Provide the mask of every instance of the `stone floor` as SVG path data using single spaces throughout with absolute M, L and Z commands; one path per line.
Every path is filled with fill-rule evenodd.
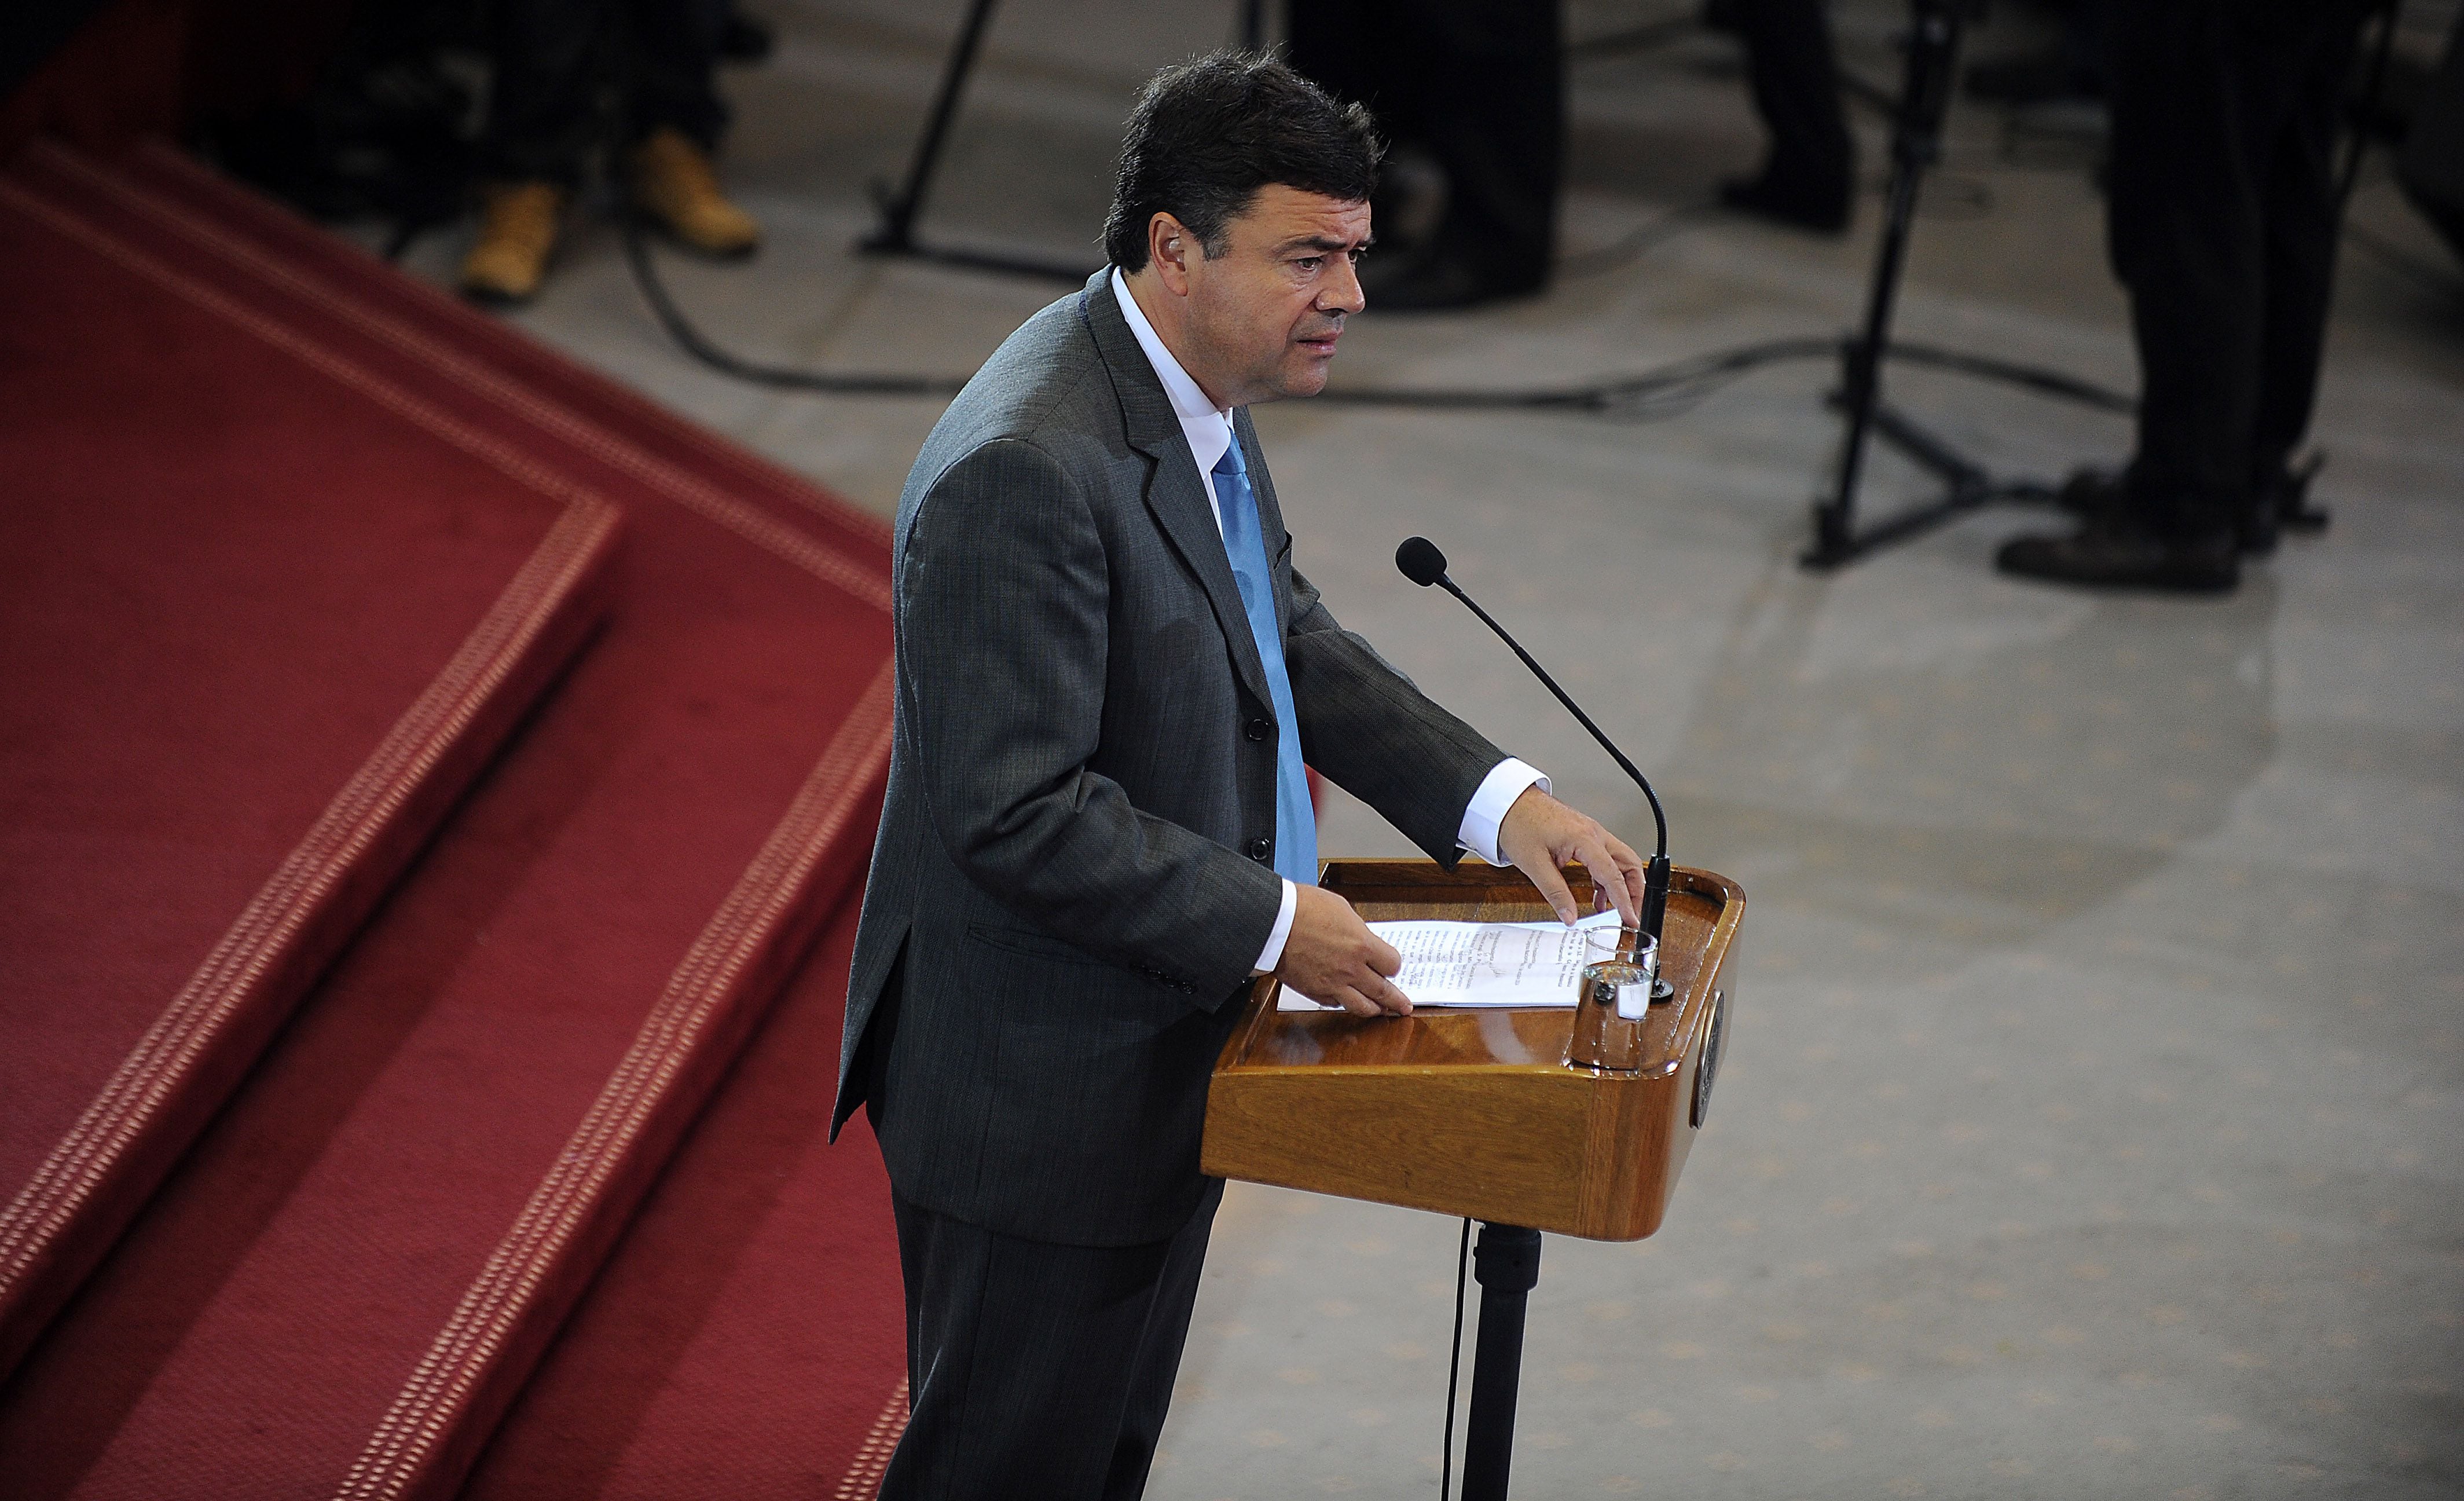
M 1639 843 L 1649 828 L 1640 799 L 1473 620 L 1392 571 L 1394 542 L 1421 531 L 1661 784 L 1680 861 L 1727 872 L 1750 893 L 1740 1005 L 1715 1107 L 1664 1230 L 1639 1246 L 1550 1239 L 1530 1316 L 1516 1475 L 1519 1495 L 2425 1497 L 2464 1492 L 2464 278 L 2372 159 L 2356 200 L 2318 421 L 2334 530 L 2290 545 L 2227 601 L 2081 597 L 1997 579 L 1991 549 L 2035 517 L 1987 514 L 1826 578 L 1793 565 L 1837 438 L 1818 364 L 1766 369 L 1679 411 L 1595 418 L 1290 405 L 1259 412 L 1305 570 L 1401 667 Z M 1565 277 L 1546 298 L 1470 316 L 1360 320 L 1336 382 L 1515 385 L 1629 370 L 1745 341 L 1841 330 L 1862 298 L 1880 202 L 1843 242 L 1799 237 L 1700 211 L 1719 177 L 1751 166 L 1759 142 L 1728 46 L 1704 37 L 1575 65 Z M 1436 1486 L 1458 1225 L 1432 1216 L 1238 1185 L 1228 1194 L 1153 1495 L 1163 1501 L 1326 1493 L 1425 1495 Z M 783 31 L 776 60 L 728 77 L 740 122 L 725 170 L 771 236 L 750 266 L 662 262 L 703 327 L 749 355 L 834 368 L 966 372 L 1055 287 L 855 256 L 871 181 L 902 170 L 958 0 L 754 0 Z M 2103 267 L 2090 119 L 2004 119 L 1963 105 L 1914 239 L 1903 334 L 2130 386 L 2123 302 Z M 1119 118 L 1147 69 L 1230 36 L 1234 8 L 1026 0 L 1003 9 L 926 222 L 935 235 L 1091 259 Z M 885 513 L 938 404 L 783 395 L 728 382 L 680 358 L 648 319 L 604 225 L 584 223 L 524 327 Z M 2001 469 L 2045 475 L 2124 453 L 2125 423 L 1970 381 L 1895 373 L 1904 403 Z M 1842 0 L 1843 54 L 1861 75 L 1888 80 L 1894 0 Z M 1354 804 L 1328 816 L 1329 853 L 1401 852 L 1401 841 Z M 1570 29 L 1593 36 L 1686 8 L 1586 0 Z M 2435 48 L 2453 4 L 2410 6 L 2405 46 Z M 1884 460 L 1868 494 L 1882 508 L 1923 488 Z M 442 279 L 464 242 L 435 234 L 409 260 Z M 2026 13 L 2005 6 L 1979 51 L 2025 43 Z M 1881 139 L 1863 114 L 1863 164 L 1878 185 Z

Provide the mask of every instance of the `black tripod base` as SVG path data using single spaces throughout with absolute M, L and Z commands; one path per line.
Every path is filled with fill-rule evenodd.
M 962 269 L 1052 280 L 1074 286 L 1083 285 L 1095 268 L 1091 263 L 1080 267 L 1023 254 L 930 244 L 884 228 L 859 241 L 857 249 L 868 255 L 893 256 Z
M 858 242 L 858 250 L 869 254 L 900 256 L 971 270 L 1042 277 L 1081 285 L 1093 271 L 1092 264 L 1080 268 L 1028 255 L 930 245 L 916 240 L 913 232 L 997 0 L 973 0 L 954 42 L 905 182 L 894 190 L 883 183 L 874 185 L 874 197 L 882 217 L 877 230 Z
M 1801 566 L 1811 571 L 1834 571 L 1886 546 L 1904 541 L 1993 503 L 2052 504 L 2057 492 L 2041 482 L 1998 480 L 1934 433 L 1888 404 L 1876 404 L 1869 415 L 1870 433 L 1939 478 L 1945 487 L 1938 499 L 1907 508 L 1861 528 L 1855 526 L 1851 505 L 1842 497 L 1817 500 L 1814 507 L 1814 541 L 1797 559 Z

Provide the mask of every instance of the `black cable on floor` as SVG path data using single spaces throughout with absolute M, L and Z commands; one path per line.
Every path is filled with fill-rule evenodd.
M 2135 397 L 2054 370 L 1926 344 L 1893 342 L 1885 346 L 1885 357 L 1894 362 L 1944 369 L 2011 385 L 2037 394 L 2122 415 L 2136 414 L 2138 405 Z
M 1465 1217 L 1462 1225 L 1452 1342 L 1449 1362 L 1449 1379 L 1441 1456 L 1441 1501 L 1449 1501 L 1454 1429 L 1472 1221 Z
M 1762 342 L 1681 360 L 1633 375 L 1569 386 L 1522 388 L 1424 387 L 1404 386 L 1356 387 L 1331 386 L 1317 395 L 1317 401 L 1341 405 L 1387 406 L 1438 409 L 1567 410 L 1651 415 L 1654 404 L 1690 404 L 1713 388 L 1763 365 L 1808 359 L 1837 359 L 1840 345 L 1837 339 L 1796 338 Z
M 740 358 L 704 336 L 676 305 L 653 265 L 645 230 L 638 214 L 624 211 L 619 221 L 623 247 L 637 286 L 666 333 L 687 353 L 715 370 L 748 382 L 778 388 L 830 394 L 951 398 L 963 388 L 964 379 L 939 376 L 825 372 L 773 365 Z
M 1645 419 L 1680 412 L 1726 384 L 1765 365 L 1809 360 L 1840 360 L 1845 346 L 1843 339 L 1802 337 L 1753 342 L 1683 359 L 1634 374 L 1560 386 L 1497 387 L 1331 386 L 1315 399 L 1331 404 L 1448 410 L 1550 410 L 1600 413 Z M 639 217 L 627 215 L 619 225 L 625 253 L 638 288 L 662 327 L 686 354 L 723 374 L 770 387 L 825 394 L 948 398 L 964 386 L 965 377 L 821 371 L 770 364 L 739 357 L 705 336 L 682 312 L 659 276 Z M 2058 372 L 1933 346 L 1894 342 L 1886 347 L 1885 358 L 2001 382 L 2054 398 L 2121 414 L 2136 411 L 2134 398 Z
M 1602 248 L 1564 254 L 1552 266 L 1552 277 L 1559 281 L 1599 275 L 1624 267 L 1683 229 L 1727 211 L 1716 201 L 1683 205 L 1666 211 Z

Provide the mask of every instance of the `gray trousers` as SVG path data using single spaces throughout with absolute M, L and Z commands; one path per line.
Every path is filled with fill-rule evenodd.
M 1142 1494 L 1172 1393 L 1222 1182 L 1214 1180 L 1186 1227 L 1167 1241 L 1123 1247 L 1067 1247 L 1006 1236 L 892 1199 L 906 1291 L 912 1410 L 879 1493 L 885 1501 L 1131 1501 Z
M 911 1416 L 878 1491 L 883 1501 L 1134 1501 L 1142 1492 L 1168 1408 L 1223 1182 L 1211 1179 L 1188 1222 L 1169 1239 L 1126 1247 L 1066 1246 L 1002 1234 L 892 1197 L 906 1302 Z M 895 1036 L 904 968 L 902 956 L 867 1032 L 867 1109 L 877 1128 L 884 1112 L 886 1060 Z

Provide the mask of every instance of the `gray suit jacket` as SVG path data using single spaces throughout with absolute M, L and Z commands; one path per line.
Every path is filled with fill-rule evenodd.
M 894 1188 L 910 1203 L 1005 1233 L 1074 1245 L 1129 1245 L 1169 1237 L 1188 1217 L 1202 1186 L 1197 1160 L 1208 1077 L 1282 899 L 1271 861 L 1278 736 L 1262 666 L 1203 486 L 1170 402 L 1109 289 L 1108 271 L 1035 316 L 1005 342 L 940 418 L 909 475 L 893 531 L 897 705 L 889 784 L 853 959 L 834 1126 L 860 1102 L 867 1082 L 852 1068 L 886 981 L 906 955 L 878 1135 Z M 1306 759 L 1442 862 L 1453 862 L 1462 811 L 1502 752 L 1419 692 L 1334 620 L 1297 572 L 1265 459 L 1245 408 L 1234 420 L 1257 497 Z

